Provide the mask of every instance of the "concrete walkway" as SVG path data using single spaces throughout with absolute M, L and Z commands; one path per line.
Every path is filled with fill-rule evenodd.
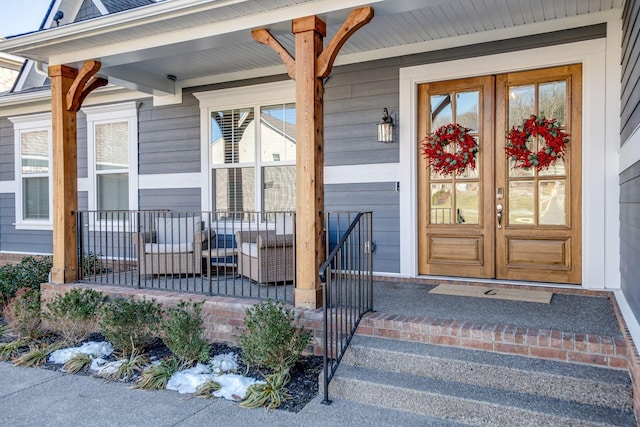
M 49 426 L 145 426 L 243 426 L 416 426 L 456 426 L 460 424 L 437 419 L 383 409 L 372 406 L 336 400 L 329 406 L 321 404 L 321 397 L 316 398 L 298 413 L 275 410 L 240 408 L 238 404 L 220 399 L 205 399 L 193 398 L 170 391 L 146 391 L 130 389 L 126 384 L 106 381 L 98 378 L 76 375 L 68 375 L 44 369 L 15 367 L 5 362 L 0 362 L 0 426 L 14 427 Z

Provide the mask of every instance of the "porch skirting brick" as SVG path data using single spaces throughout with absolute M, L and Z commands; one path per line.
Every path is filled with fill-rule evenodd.
M 46 302 L 51 301 L 56 295 L 63 294 L 74 288 L 85 289 L 93 289 L 101 292 L 111 298 L 123 298 L 134 297 L 138 299 L 146 298 L 148 300 L 152 299 L 166 307 L 176 307 L 180 301 L 204 301 L 202 313 L 204 321 L 206 339 L 213 342 L 222 342 L 232 345 L 237 345 L 239 336 L 244 329 L 244 317 L 247 309 L 258 301 L 251 299 L 178 293 L 156 290 L 129 288 L 114 286 L 95 285 L 74 283 L 62 285 L 47 283 L 41 285 L 41 301 Z M 322 355 L 322 309 L 316 310 L 294 308 L 299 324 L 312 331 L 314 338 L 306 353 L 309 354 Z
M 9 264 L 17 264 L 24 258 L 29 257 L 27 256 L 41 257 L 41 255 L 26 254 L 12 253 L 0 253 L 0 267 Z
M 357 330 L 357 334 L 371 336 L 489 351 L 593 365 L 605 366 L 618 369 L 627 369 L 627 342 L 622 338 L 596 335 L 571 333 L 545 329 L 523 328 L 510 325 L 455 321 L 416 316 L 398 319 L 398 315 L 383 313 L 369 313 L 364 316 Z

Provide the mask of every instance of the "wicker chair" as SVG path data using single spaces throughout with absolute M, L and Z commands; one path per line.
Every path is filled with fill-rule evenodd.
M 202 271 L 202 245 L 203 235 L 201 217 L 174 217 L 168 216 L 156 218 L 151 231 L 137 233 L 137 245 L 139 268 L 142 275 L 175 275 L 188 274 L 199 275 Z
M 276 230 L 246 231 L 240 231 L 236 233 L 236 240 L 239 251 L 238 258 L 238 274 L 249 278 L 259 284 L 275 283 L 280 284 L 293 281 L 295 277 L 295 234 L 284 234 L 284 230 L 291 232 L 292 225 L 288 224 L 282 230 L 277 223 Z

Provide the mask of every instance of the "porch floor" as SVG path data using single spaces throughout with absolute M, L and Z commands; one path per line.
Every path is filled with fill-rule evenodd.
M 550 304 L 430 294 L 430 290 L 443 281 L 425 280 L 404 281 L 378 280 L 374 282 L 374 312 L 366 314 L 361 321 L 356 333 L 361 335 L 388 338 L 522 355 L 526 356 L 627 369 L 627 348 L 629 341 L 622 317 L 612 294 L 606 292 L 551 288 L 536 288 L 554 293 Z
M 550 304 L 505 300 L 432 294 L 428 292 L 437 286 L 421 283 L 382 281 L 375 281 L 374 286 L 374 310 L 385 313 L 402 314 L 406 316 L 425 316 L 431 318 L 511 325 L 524 328 L 555 329 L 574 333 L 604 335 L 623 338 L 611 301 L 605 296 L 589 296 L 554 293 Z M 545 290 L 543 287 L 536 290 Z

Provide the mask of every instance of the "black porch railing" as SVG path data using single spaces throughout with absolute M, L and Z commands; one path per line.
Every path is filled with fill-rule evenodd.
M 331 250 L 319 272 L 323 287 L 323 315 L 324 365 L 323 369 L 324 391 L 323 403 L 330 404 L 328 386 L 350 342 L 363 315 L 373 309 L 373 296 L 372 255 L 374 248 L 372 237 L 372 212 L 361 213 L 331 213 L 324 215 L 327 228 L 326 241 L 327 248 Z
M 164 210 L 135 211 L 77 211 L 78 264 L 79 280 L 83 282 L 151 289 L 276 300 L 292 303 L 295 284 L 295 212 L 179 212 Z

